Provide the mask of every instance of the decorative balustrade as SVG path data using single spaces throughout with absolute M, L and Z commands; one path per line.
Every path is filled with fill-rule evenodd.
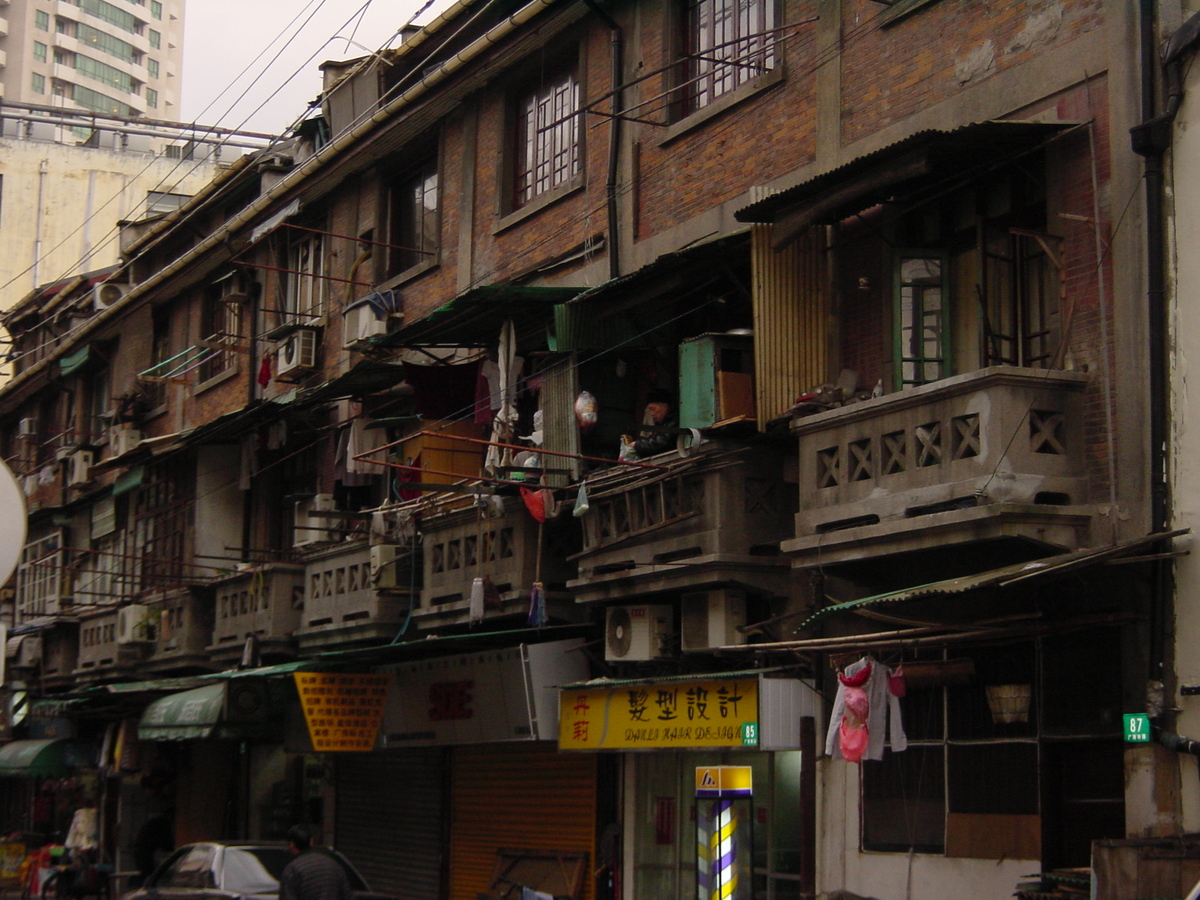
M 856 539 L 856 530 L 876 526 L 903 531 L 925 527 L 924 516 L 979 509 L 965 517 L 978 520 L 990 507 L 1059 513 L 1070 507 L 1075 514 L 1087 502 L 1083 431 L 1083 393 L 1088 377 L 1079 373 L 995 367 L 794 420 L 791 431 L 799 438 L 800 509 L 795 519 L 795 540 L 784 544 L 791 551 Z
M 566 598 L 561 588 L 575 573 L 575 567 L 565 559 L 576 547 L 571 545 L 572 525 L 566 519 L 544 525 L 539 548 L 539 527 L 519 498 L 506 497 L 500 516 L 495 509 L 470 507 L 441 513 L 421 521 L 424 552 L 424 586 L 415 616 L 421 620 L 447 623 L 465 619 L 475 578 L 486 578 L 489 582 L 487 615 L 512 614 L 526 610 L 532 585 L 538 580 L 546 587 L 548 599 L 555 604 Z
M 145 666 L 148 670 L 168 670 L 180 666 L 207 667 L 209 663 L 208 646 L 213 643 L 214 613 L 214 602 L 211 590 L 198 585 L 156 593 L 144 600 L 156 613 L 155 642 Z
M 304 601 L 304 568 L 297 565 L 274 564 L 251 568 L 215 583 L 215 618 L 210 653 L 215 657 L 241 653 L 247 638 L 254 636 L 262 650 L 293 650 L 293 635 L 300 624 Z
M 616 468 L 591 476 L 587 483 L 590 510 L 583 518 L 583 550 L 578 555 L 579 577 L 571 584 L 580 600 L 614 599 L 621 596 L 614 583 L 631 579 L 642 582 L 645 590 L 697 587 L 696 567 L 709 567 L 714 581 L 731 580 L 769 592 L 785 591 L 777 542 L 790 535 L 791 519 L 795 511 L 795 491 L 783 481 L 783 454 L 773 445 L 702 444 L 688 458 L 654 457 L 663 469 Z
M 412 554 L 408 549 L 387 545 L 355 544 L 334 549 L 310 558 L 306 563 L 304 609 L 300 626 L 296 633 L 300 647 L 307 648 L 355 640 L 363 640 L 392 637 L 406 615 L 410 604 L 409 589 L 414 584 L 419 588 L 420 580 L 413 581 Z

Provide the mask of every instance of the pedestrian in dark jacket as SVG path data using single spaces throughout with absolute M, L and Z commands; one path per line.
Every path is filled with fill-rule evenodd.
M 345 870 L 342 865 L 330 856 L 311 846 L 311 836 L 303 826 L 292 826 L 287 833 L 289 849 L 293 857 L 281 874 L 279 900 L 352 900 L 352 890 Z

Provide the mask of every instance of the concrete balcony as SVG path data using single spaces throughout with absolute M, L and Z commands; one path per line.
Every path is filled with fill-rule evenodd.
M 42 632 L 42 647 L 40 683 L 49 687 L 67 687 L 76 683 L 75 672 L 79 656 L 79 631 L 77 622 L 60 621 Z
M 420 595 L 408 587 L 413 584 L 412 555 L 406 548 L 383 545 L 373 548 L 365 544 L 355 544 L 334 549 L 309 558 L 305 567 L 305 592 L 303 616 L 296 635 L 300 650 L 320 649 L 367 641 L 390 640 L 404 621 L 411 603 Z M 414 584 L 419 588 L 419 577 Z
M 80 617 L 78 659 L 74 674 L 79 681 L 98 680 L 120 674 L 129 674 L 147 655 L 152 644 L 152 633 L 148 631 L 134 634 L 122 633 L 121 612 L 115 607 L 103 611 Z
M 86 52 L 83 45 L 73 36 L 61 32 L 57 32 L 52 36 L 53 48 L 60 49 L 72 52 Z
M 154 642 L 142 669 L 149 672 L 164 673 L 192 672 L 219 668 L 210 662 L 208 646 L 213 643 L 214 601 L 211 589 L 205 586 L 194 585 L 154 594 L 142 601 L 157 612 L 157 626 L 154 633 Z
M 256 640 L 259 652 L 264 658 L 292 657 L 295 653 L 294 633 L 300 624 L 304 603 L 304 568 L 298 565 L 273 564 L 256 566 L 219 581 L 215 585 L 215 615 L 211 643 L 207 650 L 214 661 L 230 661 L 241 656 L 247 640 L 252 637 Z
M 1089 377 L 1082 373 L 994 367 L 794 420 L 791 431 L 799 438 L 800 511 L 795 518 L 795 537 L 782 545 L 801 565 L 831 564 L 872 556 L 996 538 L 1023 538 L 1067 550 L 1085 545 L 1093 509 L 1087 506 L 1086 466 L 1083 450 L 1083 393 Z
M 693 591 L 723 585 L 770 595 L 786 595 L 790 563 L 779 554 L 779 541 L 791 536 L 791 523 L 795 508 L 795 487 L 784 482 L 785 453 L 774 444 L 742 445 L 724 442 L 703 444 L 685 459 L 672 452 L 648 459 L 662 469 L 615 467 L 587 479 L 590 510 L 582 519 L 584 531 L 578 578 L 570 584 L 580 602 L 623 600 L 635 595 L 674 591 Z
M 482 515 L 474 506 L 457 509 L 422 520 L 424 585 L 414 619 L 425 626 L 467 623 L 473 579 L 487 577 L 493 587 L 486 609 L 486 618 L 527 614 L 531 588 L 538 578 L 547 588 L 547 610 L 553 618 L 570 620 L 580 618 L 570 595 L 562 589 L 575 572 L 575 566 L 566 560 L 571 549 L 565 536 L 574 529 L 566 518 L 545 525 L 540 571 L 538 565 L 538 524 L 530 515 L 519 498 L 504 498 L 503 515 Z

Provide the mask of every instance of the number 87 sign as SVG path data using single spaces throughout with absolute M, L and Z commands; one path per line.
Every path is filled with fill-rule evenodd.
M 1124 735 L 1125 741 L 1134 743 L 1149 742 L 1151 738 L 1149 717 L 1145 714 L 1124 714 Z

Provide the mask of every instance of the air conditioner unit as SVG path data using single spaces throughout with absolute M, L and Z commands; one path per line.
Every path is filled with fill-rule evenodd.
M 127 295 L 131 289 L 131 284 L 107 281 L 95 286 L 92 291 L 93 306 L 95 310 L 102 311 L 107 309 Z
M 746 598 L 744 592 L 731 590 L 702 591 L 682 594 L 680 631 L 681 649 L 686 652 L 708 650 L 714 648 L 745 643 L 745 635 L 737 630 L 739 626 L 744 626 L 746 621 Z
M 607 661 L 640 661 L 656 659 L 668 655 L 669 649 L 664 645 L 671 632 L 672 611 L 669 605 L 612 606 L 606 610 L 605 657 Z
M 118 644 L 127 644 L 147 642 L 152 642 L 155 638 L 150 606 L 141 604 L 131 604 L 118 609 L 117 614 L 116 639 Z
M 131 451 L 142 441 L 144 436 L 141 431 L 126 425 L 112 427 L 109 433 L 109 443 L 112 456 L 121 456 Z
M 271 698 L 266 679 L 231 679 L 227 682 L 224 715 L 225 721 L 257 723 L 261 722 L 271 702 Z
M 370 567 L 372 586 L 377 589 L 388 589 L 397 587 L 397 571 L 396 561 L 401 548 L 395 545 L 384 544 L 370 546 Z
M 336 506 L 333 495 L 325 494 L 317 494 L 309 498 L 295 501 L 294 514 L 293 546 L 297 547 L 313 543 L 330 540 L 330 519 L 316 513 L 335 510 Z
M 27 417 L 21 419 L 18 424 L 17 437 L 31 437 L 35 436 L 37 427 L 37 420 L 33 417 Z
M 90 469 L 94 463 L 94 450 L 76 449 L 68 456 L 69 473 L 69 484 L 73 486 L 87 483 L 90 479 Z
M 359 345 L 374 336 L 385 334 L 387 330 L 386 317 L 381 316 L 378 311 L 371 303 L 361 302 L 347 308 L 343 314 L 344 330 L 343 343 L 346 348 L 352 348 Z
M 315 328 L 302 327 L 297 329 L 283 339 L 278 347 L 276 372 L 277 378 L 300 370 L 307 370 L 315 368 L 317 364 L 318 332 Z

